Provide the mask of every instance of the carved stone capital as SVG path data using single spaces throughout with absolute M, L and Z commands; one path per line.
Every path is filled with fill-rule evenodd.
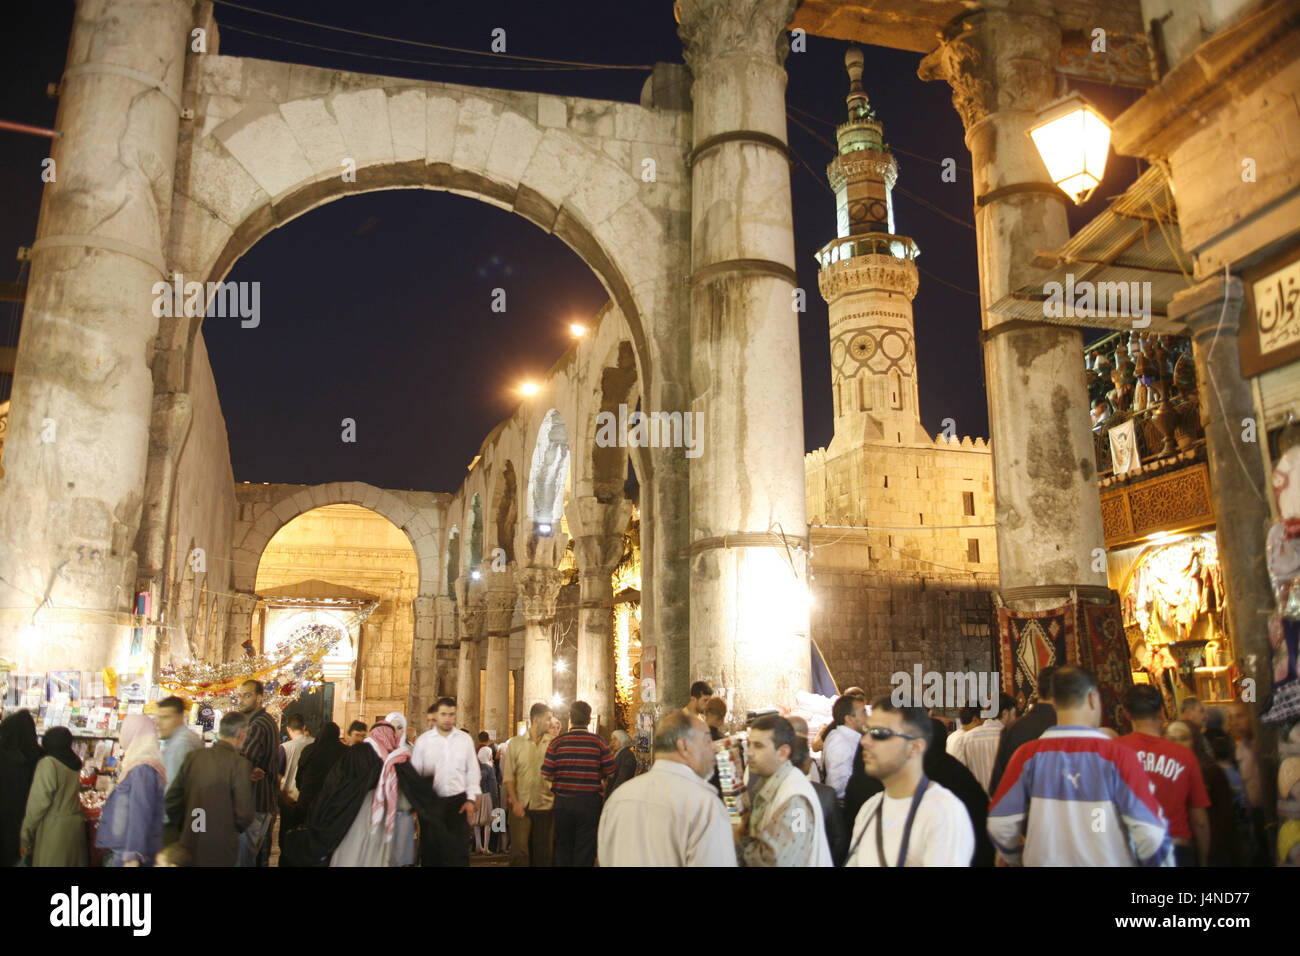
M 461 607 L 459 618 L 459 637 L 462 642 L 478 640 L 482 635 L 486 612 L 486 608 L 481 604 Z
M 674 10 L 686 63 L 696 74 L 711 61 L 728 56 L 749 56 L 782 64 L 790 48 L 783 32 L 793 19 L 799 0 L 675 0 Z
M 957 19 L 946 27 L 939 46 L 922 60 L 917 73 L 922 80 L 945 79 L 952 87 L 953 102 L 967 131 L 990 114 L 1006 110 L 1036 110 L 1052 99 L 1055 89 L 1055 71 L 1061 44 L 1061 28 L 1046 18 L 1033 13 L 990 10 Z
M 531 623 L 538 623 L 548 620 L 555 615 L 557 599 L 561 581 L 561 574 L 556 568 L 538 567 L 527 567 L 516 572 L 515 578 L 523 615 Z
M 508 635 L 518 597 L 518 593 L 514 579 L 514 568 L 512 564 L 503 572 L 494 572 L 488 580 L 488 586 L 485 593 L 486 621 L 486 632 L 488 636 L 501 636 Z

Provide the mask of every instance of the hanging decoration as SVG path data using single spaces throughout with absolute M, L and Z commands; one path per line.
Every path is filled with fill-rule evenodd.
M 322 624 L 310 624 L 297 629 L 276 648 L 273 656 L 252 655 L 217 664 L 202 662 L 181 667 L 164 666 L 159 683 L 167 691 L 192 701 L 222 709 L 229 709 L 235 690 L 247 680 L 263 682 L 265 694 L 264 705 L 277 710 L 324 683 L 319 663 L 340 638 L 338 628 Z

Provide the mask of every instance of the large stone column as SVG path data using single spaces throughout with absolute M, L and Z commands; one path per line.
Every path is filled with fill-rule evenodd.
M 413 602 L 414 623 L 410 681 L 407 708 L 408 721 L 415 721 L 418 716 L 424 713 L 438 695 L 437 672 L 437 651 L 436 628 L 437 622 L 436 599 L 428 596 L 418 596 Z
M 538 701 L 550 704 L 553 692 L 553 647 L 549 624 L 554 617 L 561 578 L 558 569 L 547 567 L 526 567 L 516 573 L 521 610 L 525 620 L 523 686 L 523 713 Z
M 685 58 L 694 75 L 693 100 L 691 302 L 693 410 L 703 418 L 703 455 L 691 461 L 690 677 L 711 679 L 736 713 L 755 707 L 794 704 L 794 692 L 810 687 L 807 583 L 802 549 L 807 538 L 802 407 L 788 149 L 786 139 L 784 58 L 789 46 L 783 31 L 797 7 L 797 0 L 678 0 L 675 6 Z M 685 700 L 660 698 L 666 710 Z
M 1272 493 L 1257 447 L 1242 442 L 1245 421 L 1257 419 L 1249 385 L 1241 378 L 1237 336 L 1244 292 L 1241 279 L 1218 274 L 1176 295 L 1167 308 L 1169 319 L 1182 318 L 1191 333 L 1202 419 L 1206 437 L 1219 553 L 1227 595 L 1227 617 L 1241 675 L 1254 681 L 1256 703 L 1262 700 L 1272 683 L 1268 617 L 1276 607 L 1266 567 L 1266 534 L 1271 518 L 1267 495 Z M 1273 729 L 1258 723 L 1259 707 L 1252 707 L 1260 756 L 1275 754 Z M 1263 440 L 1263 430 L 1256 428 L 1257 440 Z
M 176 154 L 181 90 L 193 4 L 182 0 L 80 0 L 74 19 L 56 123 L 61 135 L 50 144 L 57 178 L 44 187 L 13 386 L 0 496 L 0 653 L 33 673 L 61 667 L 124 667 L 131 630 L 128 615 L 133 609 L 137 557 L 133 549 L 141 519 L 153 391 L 149 362 L 159 321 L 152 315 L 153 284 L 168 278 L 165 254 Z M 50 605 L 34 618 L 37 607 L 48 599 Z
M 1032 262 L 1037 250 L 1058 248 L 1069 236 L 1064 196 L 1051 182 L 1026 130 L 1035 122 L 1035 112 L 1055 97 L 1055 73 L 1061 38 L 1058 24 L 1028 11 L 989 10 L 957 19 L 944 30 L 940 46 L 920 63 L 920 78 L 948 80 L 972 157 L 985 364 L 994 470 L 999 570 L 1003 599 L 1011 606 L 1029 610 L 1062 605 L 1074 588 L 1084 597 L 1108 599 L 1105 572 L 1093 570 L 1093 551 L 1104 543 L 1087 393 L 1082 368 L 1082 335 L 1077 329 L 1007 320 L 986 310 L 994 303 L 1038 274 Z
M 509 652 L 510 630 L 518 595 L 513 578 L 513 565 L 504 572 L 492 572 L 490 562 L 483 562 L 482 574 L 489 579 L 486 594 L 486 673 L 483 730 L 496 733 L 495 740 L 502 741 L 511 736 L 509 688 Z
M 476 735 L 481 721 L 480 672 L 482 665 L 481 638 L 485 612 L 482 583 L 478 582 L 467 583 L 463 580 L 455 582 L 459 611 L 459 649 L 456 686 L 457 692 L 458 723 Z

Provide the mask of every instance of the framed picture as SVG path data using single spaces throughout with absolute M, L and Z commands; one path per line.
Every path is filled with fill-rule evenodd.
M 1241 372 L 1244 379 L 1300 359 L 1300 242 L 1242 273 L 1245 300 L 1240 318 L 1239 345 Z

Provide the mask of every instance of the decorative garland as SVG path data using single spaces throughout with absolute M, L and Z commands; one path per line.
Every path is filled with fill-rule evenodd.
M 177 668 L 169 665 L 162 669 L 159 685 L 171 693 L 197 703 L 228 709 L 239 686 L 250 680 L 262 681 L 266 693 L 265 706 L 281 708 L 298 698 L 302 692 L 313 690 L 322 685 L 324 679 L 319 666 L 320 661 L 339 640 L 338 629 L 329 625 L 311 624 L 297 629 L 281 644 L 275 657 L 252 654 L 251 641 L 244 644 L 247 657 L 217 664 L 201 662 Z

